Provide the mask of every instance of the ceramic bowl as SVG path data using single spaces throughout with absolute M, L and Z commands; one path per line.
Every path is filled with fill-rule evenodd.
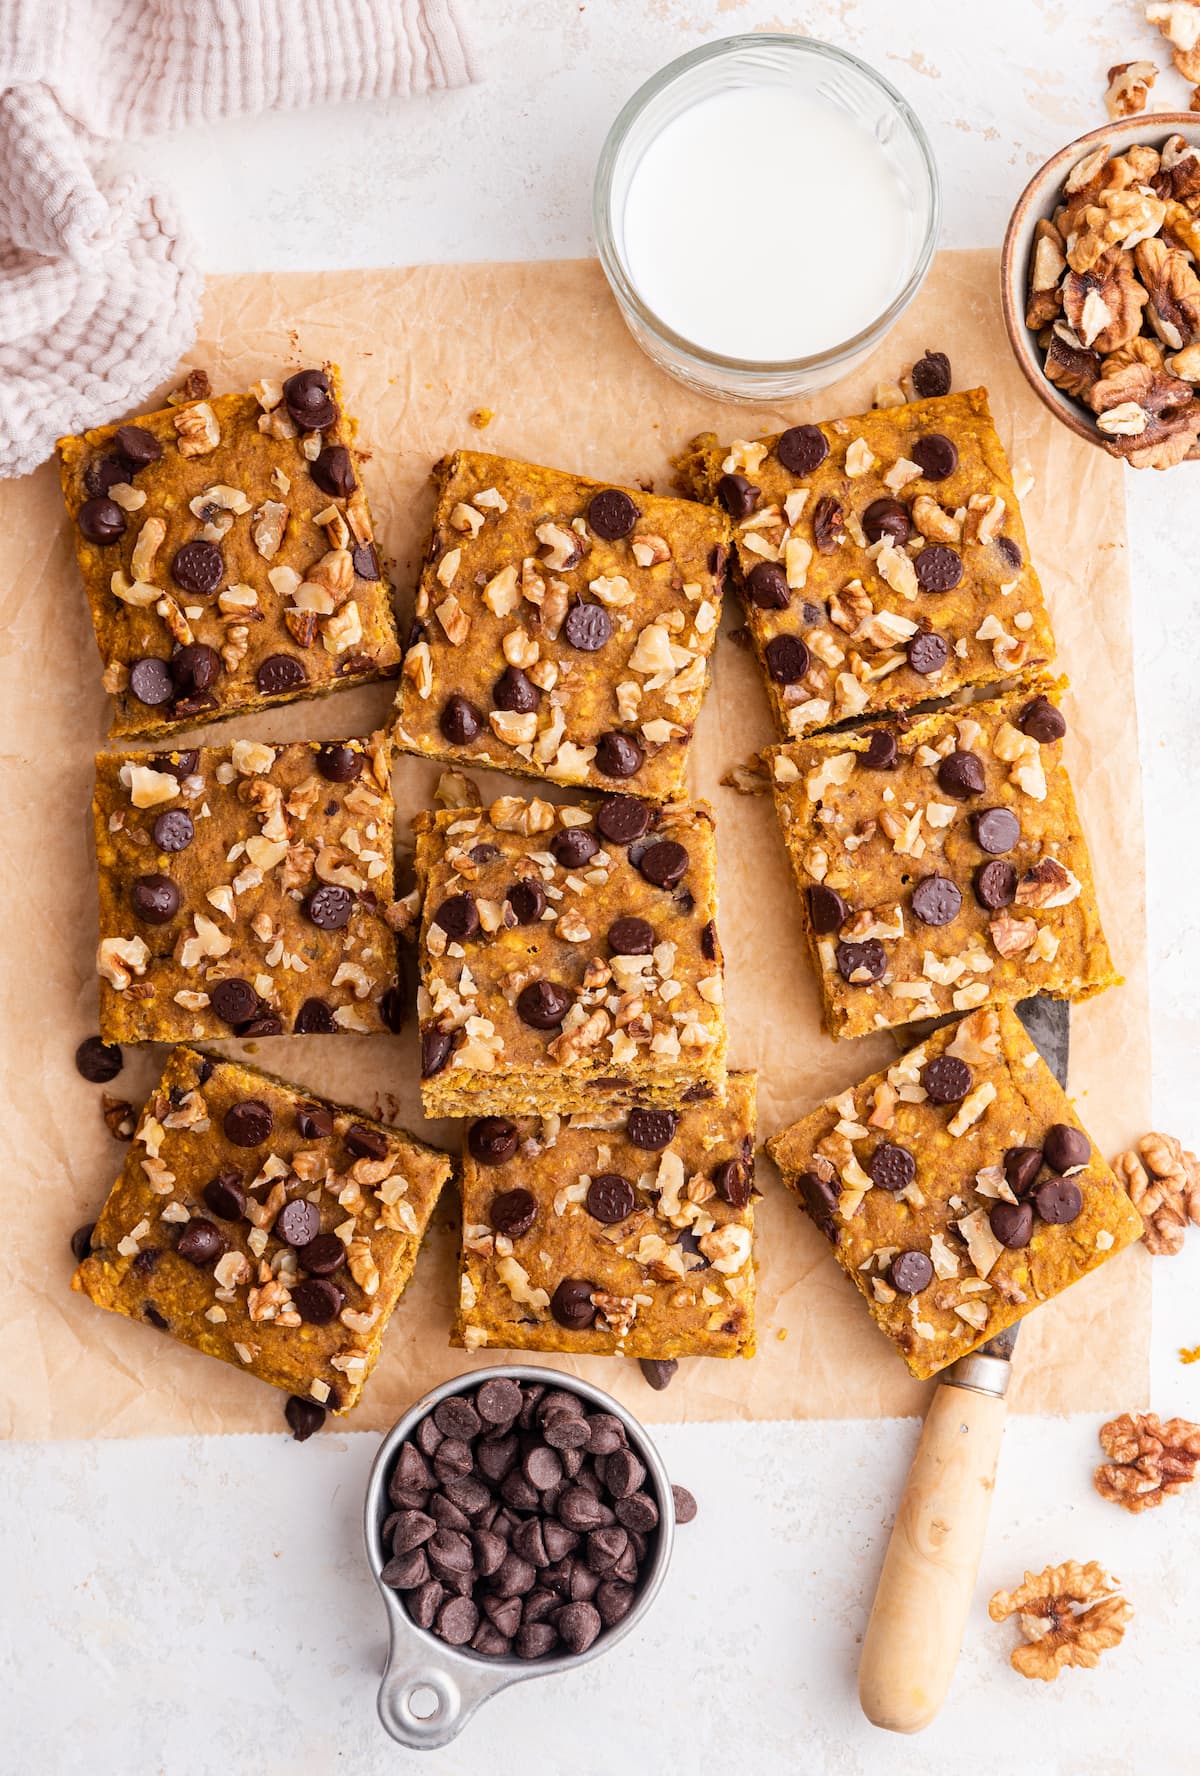
M 663 1461 L 643 1426 L 619 1402 L 587 1382 L 547 1367 L 519 1366 L 481 1368 L 448 1381 L 420 1398 L 384 1438 L 371 1468 L 365 1501 L 364 1532 L 368 1564 L 385 1603 L 391 1643 L 378 1697 L 379 1718 L 391 1737 L 409 1749 L 434 1749 L 454 1739 L 482 1703 L 515 1683 L 569 1671 L 611 1650 L 643 1620 L 662 1586 L 673 1550 L 675 1513 L 671 1484 Z M 401 1446 L 444 1398 L 476 1390 L 484 1381 L 499 1377 L 551 1386 L 578 1394 L 589 1408 L 616 1416 L 625 1428 L 630 1446 L 647 1469 L 647 1486 L 653 1490 L 661 1517 L 641 1575 L 638 1594 L 628 1613 L 614 1626 L 603 1630 L 588 1650 L 532 1660 L 483 1656 L 466 1647 L 452 1647 L 414 1622 L 397 1592 L 382 1584 L 381 1573 L 390 1555 L 380 1533 L 389 1509 L 388 1478 Z
M 1063 183 L 1075 163 L 1103 144 L 1108 144 L 1114 156 L 1141 142 L 1159 149 L 1170 135 L 1180 134 L 1190 143 L 1200 144 L 1200 116 L 1191 112 L 1147 112 L 1087 132 L 1061 149 L 1037 171 L 1019 198 L 1007 228 L 1001 254 L 1001 297 L 1005 324 L 1012 349 L 1023 374 L 1044 405 L 1075 434 L 1097 448 L 1104 448 L 1091 409 L 1050 382 L 1045 374 L 1035 334 L 1026 327 L 1024 319 L 1034 233 L 1038 220 L 1050 217 L 1059 202 Z

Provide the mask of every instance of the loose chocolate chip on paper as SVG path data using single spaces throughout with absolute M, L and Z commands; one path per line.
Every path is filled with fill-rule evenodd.
M 171 574 L 177 586 L 190 596 L 210 596 L 220 587 L 225 573 L 224 559 L 220 548 L 212 542 L 198 539 L 184 544 L 176 551 L 171 563 Z
M 597 536 L 607 541 L 618 541 L 631 533 L 640 513 L 633 499 L 621 489 L 606 489 L 592 497 L 588 507 L 588 523 Z
M 958 466 L 959 456 L 957 448 L 951 439 L 940 433 L 928 433 L 917 438 L 908 455 L 921 469 L 925 479 L 940 482 L 950 477 Z
M 494 1231 L 511 1239 L 519 1239 L 531 1229 L 537 1217 L 537 1203 L 531 1192 L 523 1188 L 516 1188 L 494 1196 L 490 1205 L 489 1216 Z
M 268 1105 L 260 1100 L 248 1099 L 234 1104 L 226 1111 L 223 1121 L 223 1127 L 226 1138 L 235 1145 L 243 1147 L 259 1146 L 269 1138 L 274 1126 L 273 1115 Z
M 664 1359 L 660 1360 L 643 1358 L 639 1360 L 639 1366 L 648 1385 L 656 1391 L 663 1391 L 670 1385 L 678 1371 L 678 1361 L 674 1359 Z
M 563 1279 L 558 1285 L 551 1298 L 550 1306 L 553 1317 L 561 1325 L 570 1330 L 583 1330 L 593 1326 L 597 1311 L 591 1299 L 595 1289 L 594 1283 L 581 1279 Z
M 776 454 L 783 467 L 791 474 L 802 477 L 810 475 L 829 455 L 829 445 L 822 431 L 813 424 L 803 424 L 784 431 L 776 442 Z
M 80 1043 L 75 1054 L 75 1064 L 78 1071 L 85 1080 L 95 1084 L 105 1084 L 118 1076 L 123 1067 L 123 1054 L 119 1045 L 106 1043 L 98 1036 L 92 1036 Z
M 599 849 L 598 841 L 588 829 L 583 827 L 570 827 L 555 835 L 550 844 L 550 851 L 561 868 L 577 869 L 589 862 Z
M 764 650 L 765 663 L 769 675 L 774 682 L 788 685 L 800 682 L 808 672 L 810 661 L 810 653 L 806 644 L 800 637 L 792 635 L 776 635 L 768 641 Z
M 439 727 L 444 738 L 452 744 L 463 745 L 471 743 L 479 736 L 485 724 L 483 715 L 466 697 L 456 693 L 449 698 L 443 707 L 439 719 Z
M 887 957 L 881 941 L 875 939 L 868 939 L 860 943 L 842 942 L 836 946 L 835 959 L 839 972 L 849 985 L 866 985 L 882 978 L 887 969 Z
M 487 1116 L 476 1120 L 471 1124 L 468 1134 L 468 1147 L 472 1156 L 478 1163 L 491 1166 L 507 1163 L 516 1153 L 519 1140 L 518 1128 L 511 1120 L 497 1116 Z
M 584 601 L 579 601 L 570 607 L 563 622 L 561 634 L 567 643 L 578 651 L 595 652 L 601 650 L 612 636 L 612 620 L 607 611 L 602 605 Z
M 1083 1204 L 1082 1190 L 1073 1178 L 1051 1177 L 1038 1186 L 1033 1196 L 1033 1203 L 1040 1218 L 1049 1224 L 1058 1225 L 1072 1223 L 1081 1212 Z
M 888 1274 L 893 1287 L 899 1292 L 908 1295 L 918 1294 L 926 1288 L 933 1279 L 933 1267 L 929 1258 L 922 1250 L 907 1250 L 897 1254 L 890 1264 Z
M 332 1034 L 337 1028 L 332 1006 L 322 998 L 314 996 L 305 1000 L 298 1009 L 293 1026 L 294 1034 Z M 381 1014 L 385 1005 L 381 1000 Z M 385 992 L 384 1001 L 388 998 Z
M 952 383 L 952 372 L 949 358 L 944 352 L 927 350 L 924 356 L 913 365 L 911 379 L 915 394 L 922 399 L 941 397 L 949 394 Z
M 574 996 L 566 987 L 542 978 L 524 987 L 516 1000 L 516 1009 L 521 1020 L 532 1028 L 547 1030 L 558 1029 L 574 1001 Z
M 433 915 L 432 922 L 443 930 L 450 941 L 462 943 L 474 937 L 480 929 L 478 910 L 473 894 L 467 891 L 447 897 L 442 901 Z
M 908 541 L 912 533 L 912 523 L 908 508 L 901 502 L 893 498 L 880 498 L 870 503 L 862 513 L 862 526 L 869 543 L 874 544 L 886 536 L 898 547 L 903 547 Z
M 174 681 L 167 661 L 154 656 L 149 656 L 134 661 L 130 667 L 129 689 L 134 698 L 147 707 L 157 707 L 170 700 L 174 694 Z
M 596 815 L 596 826 L 602 837 L 610 843 L 625 846 L 642 838 L 650 828 L 651 812 L 645 803 L 633 797 L 625 796 L 613 796 L 602 803 Z
M 1046 1165 L 1055 1173 L 1064 1173 L 1088 1164 L 1092 1152 L 1091 1143 L 1083 1131 L 1071 1125 L 1056 1123 L 1049 1128 L 1044 1139 L 1044 1156 Z
M 152 828 L 152 839 L 158 850 L 171 854 L 185 850 L 193 841 L 195 829 L 192 817 L 183 809 L 168 809 L 155 818 Z
M 627 778 L 635 775 L 644 762 L 644 753 L 640 745 L 629 736 L 618 731 L 608 731 L 601 736 L 598 742 L 595 763 L 596 769 L 603 775 L 613 778 Z
M 938 544 L 929 544 L 918 553 L 914 560 L 914 568 L 919 588 L 926 593 L 939 594 L 954 590 L 961 582 L 963 570 L 962 558 L 957 551 L 948 545 Z
M 933 927 L 940 927 L 951 923 L 961 910 L 962 894 L 956 884 L 948 878 L 935 874 L 924 878 L 914 886 L 911 898 L 912 912 L 923 924 Z
M 637 1198 L 633 1185 L 621 1175 L 613 1172 L 602 1172 L 594 1175 L 589 1183 L 585 1199 L 586 1212 L 595 1220 L 605 1225 L 615 1225 L 625 1220 L 635 1209 Z
M 297 657 L 285 654 L 274 654 L 263 660 L 256 671 L 256 685 L 259 693 L 265 696 L 282 695 L 308 682 L 305 665 Z
M 326 1416 L 325 1409 L 315 1401 L 292 1395 L 285 1404 L 284 1417 L 295 1441 L 303 1442 L 321 1429 Z
M 949 657 L 949 647 L 944 637 L 935 631 L 922 631 L 910 638 L 906 648 L 908 663 L 912 670 L 923 676 L 930 676 L 940 671 L 945 665 Z
M 826 935 L 838 930 L 848 915 L 849 910 L 844 898 L 835 890 L 819 884 L 808 887 L 809 913 L 813 929 L 817 934 Z
M 671 1488 L 675 1507 L 675 1517 L 677 1524 L 686 1524 L 694 1520 L 698 1511 L 697 1501 L 688 1489 L 674 1483 Z
M 78 527 L 85 540 L 97 546 L 107 546 L 120 540 L 126 530 L 126 519 L 122 508 L 107 496 L 103 495 L 85 501 L 79 509 L 77 516 Z
M 867 1162 L 866 1168 L 874 1185 L 891 1192 L 899 1192 L 912 1183 L 916 1175 L 916 1160 L 911 1151 L 897 1143 L 881 1142 L 873 1151 Z
M 920 1081 L 934 1104 L 947 1105 L 959 1102 L 966 1097 L 973 1084 L 973 1074 L 969 1065 L 958 1057 L 944 1054 L 927 1062 L 920 1072 Z
M 978 867 L 974 877 L 974 890 L 977 899 L 986 910 L 997 911 L 1011 904 L 1015 899 L 1017 884 L 1016 872 L 1012 865 L 1000 858 Z
M 970 818 L 973 836 L 980 849 L 991 855 L 1001 855 L 1011 850 L 1016 844 L 1020 836 L 1020 824 L 1015 814 L 1005 806 L 975 811 Z
M 356 489 L 357 483 L 349 450 L 343 445 L 331 445 L 322 450 L 310 466 L 310 475 L 315 484 L 324 492 L 335 498 L 348 498 Z
M 1006 1248 L 1015 1250 L 1027 1247 L 1032 1236 L 1034 1217 L 1032 1207 L 1027 1203 L 1012 1204 L 1002 1201 L 995 1204 L 989 1212 L 989 1224 L 996 1239 Z
M 787 608 L 790 601 L 790 591 L 784 571 L 778 564 L 769 562 L 758 562 L 748 575 L 745 584 L 746 597 L 754 607 L 764 610 L 782 610 Z
M 959 749 L 950 753 L 940 761 L 937 772 L 938 786 L 944 793 L 956 799 L 965 800 L 983 793 L 986 787 L 986 777 L 983 762 L 975 752 Z
M 716 484 L 716 497 L 729 515 L 739 521 L 749 517 L 755 509 L 761 496 L 759 488 L 755 486 L 743 475 L 736 473 L 723 474 Z
M 238 1173 L 225 1168 L 206 1184 L 203 1193 L 205 1204 L 214 1215 L 223 1220 L 238 1220 L 246 1213 L 247 1195 Z

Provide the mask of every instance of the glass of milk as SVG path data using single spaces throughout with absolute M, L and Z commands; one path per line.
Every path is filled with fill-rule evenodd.
M 921 287 L 935 248 L 940 216 L 939 179 L 924 129 L 902 96 L 868 65 L 833 45 L 787 34 L 733 36 L 690 52 L 660 71 L 629 100 L 612 127 L 600 156 L 594 191 L 594 224 L 601 262 L 629 327 L 645 351 L 668 372 L 701 392 L 732 400 L 771 401 L 818 389 L 850 370 L 875 347 Z

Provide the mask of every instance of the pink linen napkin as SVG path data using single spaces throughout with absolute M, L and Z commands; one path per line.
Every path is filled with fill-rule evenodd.
M 475 79 L 470 51 L 451 0 L 3 0 L 0 4 L 0 477 L 24 474 L 49 456 L 58 436 L 124 415 L 169 375 L 196 335 L 202 279 L 185 229 L 169 196 L 139 175 L 106 176 L 95 170 L 105 141 L 136 139 L 195 123 L 267 110 L 456 87 Z

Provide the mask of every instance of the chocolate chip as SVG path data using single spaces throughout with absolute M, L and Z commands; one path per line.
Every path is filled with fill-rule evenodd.
M 294 656 L 285 654 L 274 654 L 263 660 L 256 671 L 256 687 L 262 696 L 282 695 L 296 689 L 307 682 L 307 675 L 304 663 Z
M 482 1428 L 482 1421 L 471 1400 L 462 1395 L 450 1395 L 439 1403 L 433 1414 L 435 1423 L 445 1438 L 453 1438 L 468 1442 L 478 1435 Z
M 586 1545 L 586 1561 L 591 1570 L 600 1573 L 610 1572 L 629 1546 L 628 1532 L 620 1523 L 594 1530 L 588 1533 Z
M 625 846 L 642 838 L 649 829 L 651 818 L 650 811 L 643 802 L 629 796 L 613 796 L 602 803 L 596 815 L 596 826 L 602 837 L 610 843 Z
M 847 534 L 844 509 L 840 501 L 830 495 L 824 495 L 816 503 L 813 513 L 813 529 L 815 545 L 819 553 L 828 555 L 833 553 L 847 541 Z
M 530 879 L 513 884 L 506 892 L 505 899 L 519 925 L 529 925 L 538 922 L 546 908 L 547 900 L 545 891 L 540 882 Z
M 320 1229 L 320 1212 L 316 1205 L 301 1197 L 285 1203 L 275 1220 L 273 1231 L 286 1245 L 295 1248 L 306 1246 L 315 1238 Z
M 322 1278 L 333 1276 L 346 1263 L 346 1249 L 341 1239 L 334 1233 L 318 1233 L 297 1252 L 300 1266 L 310 1275 Z
M 194 824 L 190 815 L 182 809 L 168 809 L 155 818 L 152 828 L 152 836 L 155 846 L 162 852 L 177 853 L 187 848 L 194 840 Z
M 389 1151 L 388 1138 L 384 1131 L 356 1121 L 348 1127 L 343 1138 L 348 1151 L 357 1158 L 366 1159 L 378 1162 L 386 1158 Z
M 900 1192 L 912 1183 L 916 1174 L 916 1160 L 911 1151 L 900 1145 L 888 1142 L 880 1142 L 868 1159 L 866 1168 L 874 1185 L 891 1192 Z
M 326 931 L 340 930 L 348 924 L 354 907 L 354 897 L 350 890 L 336 884 L 324 883 L 301 904 L 309 920 L 319 929 Z
M 809 476 L 829 455 L 829 445 L 822 431 L 813 424 L 803 424 L 784 431 L 779 437 L 775 447 L 778 460 L 789 473 L 801 477 Z
M 671 1487 L 675 1510 L 675 1519 L 677 1524 L 686 1524 L 694 1520 L 698 1511 L 697 1501 L 688 1489 L 674 1483 Z
M 714 962 L 719 959 L 719 945 L 715 921 L 709 920 L 702 929 L 700 936 L 700 946 L 701 952 L 705 959 Z
M 891 771 L 897 767 L 899 752 L 896 736 L 888 729 L 874 729 L 867 735 L 868 743 L 866 751 L 858 755 L 858 762 L 863 768 L 878 771 Z
M 944 667 L 949 657 L 948 644 L 943 636 L 933 631 L 920 631 L 909 640 L 906 647 L 908 663 L 912 670 L 923 676 L 933 675 Z
M 157 874 L 134 877 L 130 890 L 130 906 L 135 916 L 144 923 L 155 926 L 169 923 L 178 913 L 181 902 L 180 890 L 169 877 Z
M 629 1112 L 626 1131 L 629 1142 L 643 1151 L 660 1151 L 666 1148 L 675 1137 L 678 1124 L 678 1115 L 671 1111 L 636 1107 Z
M 383 1568 L 380 1574 L 380 1581 L 391 1588 L 402 1590 L 412 1590 L 427 1582 L 431 1576 L 427 1556 L 421 1547 L 398 1556 L 394 1556 Z
M 926 479 L 940 482 L 952 475 L 958 466 L 959 454 L 955 444 L 943 434 L 929 433 L 917 438 L 908 454 L 911 460 L 919 466 Z
M 225 1238 L 214 1223 L 204 1218 L 193 1218 L 181 1232 L 176 1249 L 179 1256 L 198 1268 L 205 1268 L 215 1264 L 227 1249 Z
M 765 610 L 786 609 L 790 601 L 790 591 L 784 571 L 778 564 L 769 562 L 758 562 L 750 572 L 745 581 L 745 593 L 750 603 L 757 608 Z
M 1016 872 L 1012 865 L 1002 860 L 997 859 L 980 866 L 975 872 L 973 883 L 976 898 L 986 910 L 996 911 L 1011 904 L 1015 899 L 1017 884 Z
M 310 465 L 309 472 L 314 483 L 324 492 L 335 498 L 348 498 L 356 489 L 357 483 L 349 451 L 344 445 L 332 445 L 325 447 Z
M 986 780 L 983 762 L 976 753 L 968 750 L 955 750 L 942 759 L 937 769 L 937 782 L 942 792 L 961 801 L 983 793 L 986 787 Z
M 913 365 L 911 376 L 914 391 L 919 398 L 925 399 L 946 396 L 950 391 L 952 380 L 950 361 L 944 352 L 927 350 L 924 356 Z
M 174 694 L 174 683 L 169 666 L 165 660 L 154 656 L 148 656 L 134 661 L 130 668 L 129 689 L 134 698 L 147 707 L 157 707 L 170 700 Z
M 1001 1245 L 1009 1249 L 1022 1249 L 1030 1243 L 1034 1221 L 1033 1208 L 1027 1203 L 1012 1204 L 1001 1200 L 993 1206 L 989 1213 L 989 1223 L 992 1232 Z
M 357 577 L 369 582 L 380 581 L 381 573 L 375 548 L 372 542 L 356 543 L 351 550 L 352 566 Z
M 431 1078 L 438 1075 L 445 1067 L 456 1044 L 452 1032 L 440 1029 L 435 1025 L 421 1030 L 421 1078 Z
M 485 724 L 483 715 L 466 697 L 456 693 L 449 698 L 443 707 L 439 719 L 440 731 L 445 739 L 455 745 L 465 745 L 474 741 L 483 729 Z
M 847 904 L 838 892 L 821 884 L 808 887 L 808 906 L 813 929 L 817 934 L 826 935 L 838 930 L 848 915 Z
M 488 1216 L 494 1231 L 511 1239 L 519 1239 L 533 1227 L 537 1214 L 537 1203 L 531 1192 L 523 1188 L 517 1188 L 497 1194 L 492 1200 Z
M 479 1610 L 472 1598 L 464 1596 L 451 1596 L 441 1605 L 434 1623 L 434 1631 L 447 1645 L 462 1646 L 469 1642 L 479 1626 Z
M 941 544 L 929 544 L 916 555 L 913 563 L 918 585 L 922 591 L 932 594 L 941 594 L 955 589 L 961 583 L 963 568 L 961 556 L 953 547 Z
M 1016 718 L 1016 726 L 1023 732 L 1041 744 L 1050 744 L 1060 739 L 1065 735 L 1067 724 L 1059 709 L 1044 695 L 1039 695 L 1025 705 Z
M 881 979 L 887 969 L 887 957 L 881 941 L 875 939 L 868 939 L 862 942 L 841 942 L 836 946 L 835 957 L 839 972 L 849 984 L 862 985 Z
M 77 1262 L 81 1263 L 90 1255 L 92 1238 L 95 1230 L 96 1223 L 89 1223 L 81 1226 L 74 1231 L 70 1240 L 70 1249 Z
M 580 1601 L 566 1604 L 559 1612 L 555 1620 L 558 1635 L 566 1649 L 573 1654 L 579 1654 L 585 1651 L 595 1642 L 603 1626 L 599 1611 L 592 1604 Z
M 608 927 L 607 940 L 610 951 L 613 955 L 650 955 L 655 947 L 656 939 L 653 927 L 644 919 L 633 917 L 621 917 Z
M 609 1459 L 605 1474 L 605 1487 L 612 1498 L 619 1499 L 629 1496 L 641 1487 L 646 1477 L 646 1469 L 638 1457 L 628 1450 L 617 1450 Z
M 714 1170 L 712 1176 L 717 1195 L 732 1207 L 739 1210 L 748 1206 L 751 1197 L 753 1180 L 751 1167 L 746 1161 L 739 1159 L 729 1159 L 720 1163 Z
M 220 587 L 225 573 L 224 559 L 220 548 L 212 542 L 198 539 L 182 545 L 176 552 L 172 560 L 170 570 L 175 583 L 187 594 L 197 596 L 210 596 Z
M 205 1185 L 203 1194 L 206 1205 L 214 1215 L 223 1220 L 237 1220 L 244 1216 L 247 1204 L 247 1196 L 238 1173 L 229 1169 L 223 1169 Z
M 259 1002 L 257 993 L 249 982 L 239 977 L 231 977 L 215 983 L 210 990 L 210 1006 L 214 1013 L 225 1023 L 234 1029 L 256 1016 Z
M 85 1080 L 97 1084 L 108 1083 L 121 1072 L 123 1064 L 123 1054 L 119 1045 L 105 1043 L 98 1035 L 86 1039 L 79 1045 L 75 1053 L 75 1064 L 78 1071 Z
M 325 1408 L 315 1401 L 299 1396 L 291 1395 L 285 1403 L 284 1414 L 286 1422 L 292 1433 L 293 1439 L 302 1443 L 322 1429 L 326 1415 Z
M 330 1324 L 336 1319 L 342 1308 L 345 1298 L 341 1289 L 327 1279 L 310 1276 L 293 1286 L 292 1295 L 294 1306 L 304 1322 L 317 1325 Z
M 920 1081 L 933 1103 L 944 1105 L 960 1102 L 970 1092 L 973 1082 L 973 1074 L 968 1064 L 955 1056 L 944 1054 L 927 1062 L 920 1072 Z
M 438 1581 L 431 1579 L 428 1583 L 409 1595 L 408 1604 L 413 1619 L 420 1628 L 431 1629 L 446 1595 L 445 1587 Z
M 574 995 L 565 987 L 541 978 L 527 985 L 517 997 L 516 1008 L 520 1019 L 531 1027 L 542 1030 L 558 1029 L 574 1001 Z
M 1073 1222 L 1081 1212 L 1083 1204 L 1082 1190 L 1073 1178 L 1049 1177 L 1034 1192 L 1032 1201 L 1041 1220 L 1053 1225 L 1067 1224 Z
M 447 938 L 454 942 L 462 943 L 474 937 L 480 929 L 478 912 L 474 895 L 469 891 L 447 897 L 442 901 L 433 915 L 432 922 L 445 932 Z
M 612 636 L 612 620 L 604 606 L 595 603 L 580 601 L 570 607 L 563 622 L 561 633 L 566 642 L 578 651 L 595 652 L 603 648 Z
M 622 1620 L 633 1606 L 635 1591 L 632 1585 L 616 1580 L 607 1580 L 601 1583 L 595 1595 L 595 1606 L 604 1627 L 611 1628 Z
M 266 1141 L 273 1131 L 274 1121 L 272 1112 L 267 1104 L 258 1099 L 247 1099 L 234 1104 L 226 1112 L 223 1119 L 224 1136 L 233 1144 L 242 1147 L 256 1147 Z
M 77 516 L 78 527 L 85 540 L 97 546 L 107 546 L 120 540 L 126 530 L 126 519 L 122 508 L 105 495 L 86 500 L 79 509 Z
M 551 1447 L 535 1447 L 526 1454 L 522 1467 L 526 1479 L 540 1492 L 549 1491 L 561 1483 L 565 1474 L 560 1454 Z M 542 1558 L 535 1563 L 543 1566 L 548 1563 L 548 1556 L 541 1533 L 541 1526 L 537 1526 Z M 521 1546 L 515 1531 L 512 1544 L 521 1552 L 526 1552 Z
M 869 543 L 874 544 L 886 536 L 898 547 L 904 547 L 912 533 L 912 524 L 908 508 L 898 500 L 891 498 L 880 498 L 870 503 L 863 512 L 861 522 Z
M 1049 1128 L 1044 1139 L 1044 1157 L 1046 1165 L 1055 1173 L 1065 1173 L 1088 1164 L 1091 1158 L 1092 1148 L 1088 1137 L 1079 1129 L 1070 1125 L 1056 1123 Z
M 604 1507 L 593 1493 L 580 1484 L 565 1489 L 558 1500 L 557 1511 L 559 1519 L 567 1528 L 585 1533 L 601 1526 L 604 1520 Z
M 1026 1146 L 1007 1149 L 1004 1155 L 1003 1164 L 1006 1180 L 1013 1193 L 1019 1197 L 1026 1195 L 1033 1185 L 1042 1167 L 1043 1155 L 1041 1148 Z
M 808 672 L 810 661 L 809 649 L 801 637 L 790 635 L 778 635 L 771 638 L 765 646 L 764 655 L 767 672 L 773 681 L 787 685 L 800 682 Z
M 593 1175 L 586 1191 L 585 1206 L 588 1214 L 603 1225 L 615 1225 L 625 1220 L 635 1209 L 637 1198 L 633 1185 L 621 1175 L 613 1172 L 604 1172 Z
M 674 1359 L 657 1360 L 644 1358 L 639 1360 L 639 1365 L 646 1382 L 656 1391 L 663 1391 L 668 1387 L 678 1371 L 678 1361 Z
M 639 511 L 632 498 L 623 490 L 607 489 L 593 496 L 587 510 L 588 523 L 597 536 L 608 541 L 620 540 L 631 533 L 638 519 Z
M 517 1657 L 530 1660 L 541 1658 L 550 1653 L 558 1643 L 558 1636 L 554 1627 L 548 1622 L 524 1622 L 513 1641 L 513 1650 Z
M 88 494 L 98 499 L 106 498 L 112 486 L 128 482 L 131 474 L 130 466 L 120 457 L 109 455 L 94 459 L 84 471 L 84 484 Z
M 980 849 L 992 855 L 1000 855 L 1011 850 L 1020 838 L 1020 824 L 1012 810 L 1003 806 L 974 812 L 970 818 L 973 836 Z
M 528 713 L 536 710 L 540 704 L 541 692 L 524 671 L 510 665 L 495 682 L 492 691 L 493 703 L 498 710 L 519 713 Z
M 345 743 L 328 743 L 319 748 L 316 755 L 317 769 L 323 777 L 330 781 L 344 784 L 355 781 L 362 771 L 365 761 L 364 754 Z
M 1007 566 L 1013 571 L 1017 571 L 1021 568 L 1023 561 L 1022 551 L 1018 543 L 1012 538 L 1004 534 L 999 534 L 995 539 L 995 545 L 998 551 L 1003 557 Z
M 744 476 L 737 473 L 726 473 L 718 481 L 716 487 L 717 498 L 726 511 L 736 520 L 740 521 L 750 516 L 755 509 L 761 496 L 759 488 L 755 486 Z
M 323 372 L 312 368 L 295 373 L 283 383 L 283 396 L 289 415 L 301 431 L 323 430 L 336 423 L 337 409 L 331 395 L 330 378 Z
M 560 867 L 570 870 L 581 868 L 599 851 L 599 845 L 594 835 L 585 827 L 569 827 L 554 836 L 550 843 L 550 850 Z
M 142 1313 L 146 1321 L 157 1329 L 165 1331 L 169 1329 L 169 1322 L 158 1310 L 153 1304 L 148 1302 L 143 1305 Z
M 930 1258 L 921 1250 L 907 1250 L 899 1253 L 894 1257 L 889 1267 L 888 1274 L 891 1284 L 899 1293 L 910 1295 L 918 1294 L 926 1288 L 933 1279 L 933 1268 Z
M 948 878 L 935 874 L 924 878 L 914 886 L 911 898 L 912 912 L 923 924 L 934 927 L 944 926 L 952 922 L 962 907 L 962 894 L 956 884 Z
M 582 1279 L 563 1279 L 558 1285 L 551 1298 L 550 1309 L 555 1320 L 568 1330 L 583 1330 L 593 1326 L 597 1311 L 591 1299 L 596 1287 L 593 1283 Z
M 646 848 L 637 860 L 637 867 L 641 875 L 653 885 L 666 890 L 673 889 L 681 880 L 689 867 L 690 857 L 684 846 L 673 840 L 659 840 Z
M 640 745 L 628 736 L 618 731 L 609 731 L 600 736 L 594 765 L 600 773 L 611 778 L 626 778 L 635 775 L 644 761 L 644 754 Z
M 217 698 L 212 692 L 207 691 L 188 696 L 176 695 L 171 704 L 170 713 L 172 720 L 179 722 L 191 722 L 206 718 L 206 712 L 217 709 Z
M 131 470 L 135 472 L 161 459 L 163 452 L 163 445 L 148 429 L 127 423 L 119 427 L 115 433 L 113 441 L 120 454 Z
M 327 1034 L 335 1032 L 337 1028 L 332 1006 L 322 998 L 314 996 L 305 1000 L 298 1009 L 293 1026 L 294 1034 Z M 388 989 L 381 1000 L 380 1009 L 383 1014 L 388 996 L 395 989 Z
M 328 1138 L 333 1132 L 333 1115 L 330 1109 L 323 1105 L 315 1104 L 301 1104 L 296 1111 L 296 1121 L 299 1132 L 305 1140 L 316 1140 Z
M 206 692 L 219 676 L 222 664 L 220 657 L 215 649 L 205 644 L 194 643 L 177 650 L 169 663 L 178 697 L 185 698 Z
M 497 1116 L 487 1116 L 473 1121 L 468 1132 L 467 1144 L 471 1156 L 480 1164 L 491 1166 L 504 1164 L 516 1154 L 519 1141 L 519 1131 L 513 1121 Z

